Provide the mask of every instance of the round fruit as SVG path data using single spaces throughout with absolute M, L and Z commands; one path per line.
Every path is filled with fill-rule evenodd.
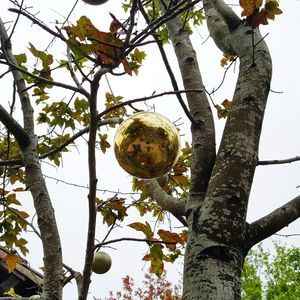
M 175 125 L 165 117 L 157 113 L 151 112 L 139 112 L 126 119 L 119 127 L 116 133 L 114 143 L 114 149 L 117 161 L 124 170 L 135 177 L 145 179 L 151 179 L 163 176 L 170 171 L 177 161 L 180 151 L 180 140 L 179 133 Z
M 101 5 L 108 1 L 109 0 L 83 0 L 83 2 L 84 2 L 91 5 Z
M 105 252 L 103 252 L 99 251 L 101 252 L 96 252 L 94 255 L 92 267 L 92 271 L 95 273 L 99 274 L 103 274 L 107 272 L 111 268 L 112 262 L 111 257 Z

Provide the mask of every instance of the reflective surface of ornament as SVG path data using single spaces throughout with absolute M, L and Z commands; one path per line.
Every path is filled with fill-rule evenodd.
M 115 136 L 114 149 L 117 160 L 123 169 L 130 174 L 138 178 L 147 179 L 157 178 L 169 172 L 177 161 L 180 151 L 180 139 L 178 131 L 174 124 L 165 117 L 157 113 L 151 112 L 139 112 L 126 119 L 119 127 Z

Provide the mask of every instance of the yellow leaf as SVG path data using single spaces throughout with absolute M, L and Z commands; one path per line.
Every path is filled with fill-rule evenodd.
M 7 267 L 9 273 L 13 271 L 16 267 L 17 264 L 21 264 L 23 262 L 21 258 L 21 257 L 18 256 L 13 254 L 8 254 L 4 256 L 3 259 Z
M 14 297 L 18 297 L 19 296 L 15 293 L 14 288 L 9 288 L 11 289 L 3 293 L 3 295 L 6 295 Z
M 18 214 L 22 216 L 24 218 L 28 218 L 29 217 L 29 213 L 28 215 L 25 211 L 19 211 Z

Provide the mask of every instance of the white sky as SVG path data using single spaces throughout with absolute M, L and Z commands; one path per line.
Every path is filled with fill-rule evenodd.
M 273 75 L 272 90 L 284 93 L 270 93 L 260 144 L 260 159 L 283 159 L 300 155 L 299 115 L 300 111 L 300 102 L 298 89 L 299 79 L 298 73 L 300 65 L 298 56 L 300 52 L 300 44 L 298 36 L 298 19 L 300 11 L 300 1 L 287 0 L 281 2 L 280 6 L 284 13 L 268 26 L 261 29 L 268 34 L 266 38 L 273 60 Z M 47 179 L 49 190 L 55 208 L 63 246 L 64 262 L 76 270 L 82 270 L 84 254 L 87 218 L 87 190 Z M 248 221 L 254 221 L 298 195 L 300 190 L 300 162 L 287 165 L 258 167 L 255 177 L 249 206 Z M 133 276 L 137 283 L 142 281 L 143 273 L 147 268 L 141 260 L 142 256 L 147 252 L 147 246 L 141 243 L 122 242 L 112 245 L 114 249 L 105 249 L 113 258 L 113 268 L 105 275 L 93 275 L 92 279 L 90 299 L 107 296 L 109 290 L 121 289 L 121 278 L 128 274 Z M 127 76 L 114 78 L 110 75 L 109 80 L 115 95 L 123 95 L 125 100 L 152 94 L 153 91 L 160 92 L 172 90 L 170 82 L 156 47 L 146 47 L 147 57 L 138 77 Z M 218 86 L 222 79 L 224 70 L 220 66 L 221 52 L 216 48 L 211 39 L 204 43 L 208 35 L 204 25 L 193 37 L 194 46 L 198 53 L 199 62 L 206 87 L 209 91 Z M 63 168 L 57 169 L 47 164 L 43 164 L 45 174 L 72 183 L 86 186 L 88 181 L 85 143 L 81 141 L 81 148 L 63 156 Z M 121 170 L 116 161 L 111 150 L 105 155 L 99 152 L 98 159 L 99 189 L 127 192 L 131 192 L 131 177 Z M 21 17 L 12 41 L 14 53 L 25 52 L 30 41 L 39 49 L 45 49 L 52 37 Z M 82 15 L 87 15 L 100 30 L 107 31 L 111 20 L 107 12 L 113 12 L 119 19 L 123 15 L 116 2 L 112 0 L 101 6 L 89 6 L 80 1 L 71 17 L 73 23 Z M 25 0 L 26 5 L 33 7 L 32 12 L 39 12 L 38 17 L 46 22 L 49 26 L 53 26 L 55 20 L 62 21 L 76 1 L 49 1 Z M 174 121 L 182 117 L 181 131 L 184 135 L 181 142 L 189 141 L 189 124 L 174 96 L 154 101 L 156 110 Z M 216 103 L 220 103 L 227 98 L 232 99 L 237 69 L 228 72 L 224 86 L 213 96 Z M 34 268 L 39 268 L 42 264 L 41 246 L 38 239 L 32 234 L 28 234 L 30 253 L 27 258 Z M 125 227 L 125 225 L 135 221 L 140 221 L 137 213 L 132 211 L 133 217 L 126 220 L 123 228 L 116 228 L 110 238 L 130 237 L 143 237 L 143 235 Z M 10 0 L 0 0 L 0 13 L 3 21 L 14 21 L 17 15 L 7 12 L 7 8 L 12 7 Z M 0 80 L 1 97 L 3 105 L 7 105 L 11 98 L 10 82 L 8 77 L 7 80 Z M 179 263 L 168 268 L 168 278 L 176 282 L 183 266 Z M 300 221 L 298 220 L 282 231 L 282 234 L 300 233 Z M 171 47 L 167 47 L 168 54 L 177 77 L 178 83 L 182 86 L 176 63 Z M 76 299 L 76 288 L 74 283 L 68 285 L 65 290 L 66 299 Z M 55 53 L 56 58 L 63 58 L 66 48 L 61 44 L 50 49 L 50 53 Z M 102 226 L 99 218 L 96 238 L 100 240 L 106 235 L 106 226 Z M 99 107 L 104 104 L 103 93 L 109 90 L 104 80 L 100 88 Z M 281 241 L 293 245 L 299 245 L 300 237 L 289 237 L 288 239 L 280 238 Z M 220 140 L 224 120 L 216 120 L 217 140 Z M 63 89 L 56 89 L 54 93 L 57 101 L 62 100 L 67 94 Z M 24 209 L 31 209 L 31 201 L 29 197 L 23 197 Z M 114 195 L 109 192 L 97 195 L 105 199 Z M 264 243 L 271 248 L 271 238 Z M 163 227 L 168 229 L 170 225 L 166 222 Z M 155 220 L 150 219 L 152 226 Z M 110 142 L 114 138 L 111 134 Z

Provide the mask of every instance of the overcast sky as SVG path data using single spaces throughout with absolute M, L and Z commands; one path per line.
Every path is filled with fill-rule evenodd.
M 273 79 L 271 89 L 277 93 L 270 93 L 261 139 L 259 156 L 260 160 L 289 158 L 300 154 L 299 114 L 300 110 L 299 87 L 299 60 L 300 46 L 298 29 L 299 25 L 300 1 L 287 0 L 281 2 L 280 6 L 284 13 L 268 26 L 262 28 L 273 59 Z M 46 178 L 49 189 L 55 208 L 63 246 L 64 262 L 77 270 L 82 270 L 83 264 L 87 222 L 87 190 L 52 179 Z M 254 221 L 298 195 L 300 190 L 300 161 L 292 164 L 276 166 L 262 166 L 257 168 L 249 206 L 248 221 Z M 143 271 L 148 269 L 140 259 L 147 251 L 147 244 L 123 242 L 105 250 L 113 257 L 113 268 L 105 275 L 93 275 L 92 279 L 90 299 L 107 296 L 109 290 L 121 288 L 121 278 L 128 274 L 132 275 L 137 282 L 141 282 Z M 138 77 L 125 76 L 114 78 L 108 75 L 108 80 L 115 95 L 121 95 L 127 100 L 143 96 L 151 95 L 154 91 L 161 92 L 173 90 L 157 49 L 149 46 L 144 49 L 147 53 L 147 58 Z M 224 70 L 220 66 L 221 53 L 210 38 L 206 41 L 208 34 L 205 26 L 196 30 L 193 39 L 205 85 L 208 91 L 218 86 L 222 79 Z M 81 138 L 79 148 L 63 156 L 63 168 L 58 169 L 43 162 L 44 171 L 46 175 L 74 184 L 88 186 L 86 144 Z M 131 178 L 118 165 L 111 150 L 105 155 L 98 153 L 98 165 L 99 189 L 114 191 L 131 192 Z M 52 37 L 34 26 L 22 16 L 12 40 L 15 54 L 27 51 L 28 42 L 32 42 L 38 49 L 45 49 Z M 121 18 L 122 13 L 115 1 L 110 1 L 101 6 L 89 6 L 80 1 L 70 19 L 73 23 L 82 15 L 87 15 L 102 32 L 108 30 L 110 19 L 108 12 L 114 13 L 117 18 Z M 51 0 L 53 1 L 25 0 L 27 7 L 32 6 L 32 13 L 39 12 L 38 17 L 53 28 L 56 20 L 60 22 L 67 16 L 75 1 Z M 165 97 L 154 102 L 155 110 L 163 114 L 173 121 L 181 118 L 182 143 L 190 141 L 189 123 L 175 97 Z M 231 68 L 222 87 L 213 97 L 215 103 L 221 103 L 226 98 L 231 99 L 233 95 L 237 68 Z M 41 247 L 38 238 L 28 233 L 31 253 L 26 257 L 34 268 L 42 266 Z M 116 228 L 110 238 L 116 238 L 133 236 L 143 238 L 143 235 L 125 227 L 125 225 L 140 219 L 137 213 L 132 210 L 133 217 L 125 221 L 124 228 Z M 2 104 L 7 105 L 11 98 L 10 82 L 8 77 L 4 80 L 0 79 L 0 85 Z M 7 22 L 15 20 L 17 15 L 7 12 L 7 8 L 12 7 L 9 0 L 0 0 L 0 11 L 2 19 Z M 64 58 L 66 50 L 61 42 L 49 49 L 49 53 L 54 53 L 56 58 Z M 167 46 L 168 55 L 180 86 L 182 86 L 175 58 L 170 46 Z M 285 234 L 300 233 L 300 221 L 298 220 L 280 233 Z M 176 281 L 182 268 L 182 264 L 169 267 L 169 278 Z M 76 299 L 76 288 L 74 283 L 68 285 L 65 292 L 68 299 Z M 100 109 L 104 107 L 103 94 L 109 89 L 104 79 L 100 89 L 99 103 Z M 106 234 L 106 226 L 102 226 L 99 218 L 96 239 L 101 240 Z M 55 88 L 53 100 L 60 101 L 67 95 L 65 90 Z M 291 245 L 299 245 L 300 237 L 280 238 L 283 243 Z M 217 142 L 219 142 L 225 121 L 216 119 Z M 30 197 L 25 196 L 23 202 L 26 209 L 32 209 Z M 98 193 L 99 198 L 106 199 L 113 196 L 113 192 Z M 271 239 L 267 239 L 266 246 L 271 248 Z M 170 223 L 166 222 L 162 227 L 168 229 Z M 230 1 L 236 5 L 239 1 Z M 150 219 L 153 226 L 155 220 Z M 112 143 L 113 134 L 109 139 Z M 1 67 L 1 74 L 5 70 Z M 173 222 L 173 226 L 179 225 Z

